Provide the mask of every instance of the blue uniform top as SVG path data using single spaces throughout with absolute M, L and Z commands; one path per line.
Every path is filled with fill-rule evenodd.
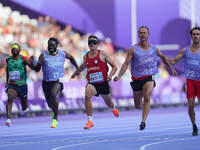
M 149 49 L 145 50 L 144 50 L 141 48 L 136 44 L 133 46 L 134 50 L 134 55 L 131 61 L 131 74 L 135 77 L 139 77 L 149 75 L 154 75 L 158 73 L 157 64 L 157 48 L 154 46 L 150 45 Z
M 44 62 L 42 66 L 43 74 L 43 79 L 46 81 L 54 81 L 58 80 L 64 76 L 64 67 L 65 59 L 65 55 L 64 51 L 60 50 L 58 50 L 58 54 L 54 56 L 50 55 L 47 50 L 44 53 Z

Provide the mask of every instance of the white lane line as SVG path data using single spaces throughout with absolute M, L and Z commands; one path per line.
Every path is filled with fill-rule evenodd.
M 150 147 L 150 146 L 159 144 L 173 142 L 180 141 L 194 139 L 199 139 L 196 137 L 197 138 L 193 137 L 189 137 L 191 138 L 181 138 L 177 139 L 169 140 L 158 142 L 157 142 L 146 144 L 140 147 L 140 150 L 144 150 L 148 147 Z
M 50 149 L 53 150 L 58 150 L 65 149 L 70 147 L 74 147 L 88 144 L 96 143 L 100 143 L 105 142 L 105 143 L 110 142 L 124 141 L 125 140 L 126 141 L 131 139 L 132 140 L 136 139 L 132 137 L 130 138 L 117 139 L 105 140 L 100 140 L 102 141 L 98 140 L 93 142 L 85 142 L 77 144 L 73 144 L 69 145 L 58 146 L 54 148 Z M 194 137 L 192 138 L 183 138 L 177 139 L 179 140 L 194 139 L 196 139 Z M 168 140 L 171 141 L 176 141 L 178 140 L 176 139 L 174 140 Z M 155 143 L 160 143 L 158 142 L 157 142 Z M 168 133 L 167 135 L 169 135 Z

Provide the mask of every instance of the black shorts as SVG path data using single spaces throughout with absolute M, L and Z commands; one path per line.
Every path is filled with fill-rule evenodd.
M 100 93 L 101 94 L 105 95 L 110 94 L 110 87 L 108 81 L 105 81 L 105 82 L 97 84 L 91 83 L 87 83 L 93 85 L 95 88 L 97 92 L 97 93 L 98 94 L 94 95 L 98 97 Z
M 47 81 L 43 80 L 42 83 L 42 87 L 44 92 L 46 93 L 50 92 L 55 83 L 57 83 L 61 84 L 61 88 L 60 93 L 63 89 L 63 83 L 58 81 Z
M 10 87 L 11 88 L 12 88 L 16 90 L 18 95 L 18 97 L 25 99 L 27 99 L 28 93 L 28 88 L 27 84 L 26 84 L 22 86 L 15 85 L 9 84 L 8 85 L 8 86 L 6 90 L 6 93 Z
M 141 91 L 142 90 L 145 83 L 149 81 L 153 81 L 154 83 L 154 88 L 156 85 L 156 84 L 154 80 L 152 78 L 152 76 L 147 77 L 146 79 L 142 80 L 132 80 L 134 81 L 130 82 L 131 88 L 132 86 L 133 91 Z

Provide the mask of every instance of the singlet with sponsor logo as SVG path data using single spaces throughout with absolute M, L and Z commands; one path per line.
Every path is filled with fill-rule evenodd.
M 64 51 L 60 50 L 58 50 L 58 53 L 54 56 L 49 54 L 48 51 L 45 51 L 44 54 L 44 62 L 42 66 L 43 75 L 43 79 L 46 81 L 56 81 L 63 77 L 64 75 L 64 70 L 65 56 Z
M 191 52 L 190 47 L 191 46 L 187 47 L 186 46 L 184 53 L 184 73 L 187 79 L 196 80 L 200 81 L 200 48 L 197 52 L 193 53 Z
M 24 56 L 21 55 L 17 58 L 19 59 L 14 60 L 12 56 L 11 56 L 8 58 L 7 69 L 9 77 L 8 80 L 8 84 L 14 84 L 20 86 L 22 86 L 26 84 L 26 77 L 27 79 L 26 70 L 26 66 L 23 62 L 23 60 L 22 60 Z
M 134 55 L 131 61 L 131 72 L 132 76 L 137 77 L 135 78 L 139 77 L 151 75 L 154 75 L 158 73 L 157 64 L 157 48 L 154 46 L 150 45 L 149 49 L 145 50 L 144 50 L 141 48 L 136 44 L 133 46 L 134 50 Z
M 108 67 L 106 62 L 105 62 L 100 59 L 100 55 L 101 51 L 99 49 L 97 55 L 97 56 L 93 58 L 89 58 L 89 51 L 86 55 L 86 62 L 87 72 L 87 76 L 86 76 L 88 81 L 91 83 L 101 83 L 107 80 Z

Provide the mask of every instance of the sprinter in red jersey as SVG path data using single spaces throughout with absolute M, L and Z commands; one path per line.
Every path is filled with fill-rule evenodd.
M 84 129 L 89 129 L 93 127 L 94 126 L 92 118 L 92 104 L 91 99 L 93 96 L 97 96 L 101 95 L 108 107 L 112 109 L 113 114 L 117 117 L 119 116 L 118 110 L 115 107 L 111 97 L 110 88 L 108 81 L 111 81 L 112 77 L 116 71 L 117 70 L 116 66 L 112 60 L 102 51 L 98 50 L 99 40 L 96 36 L 92 35 L 91 34 L 88 38 L 88 43 L 90 51 L 85 55 L 83 59 L 83 63 L 81 65 L 74 73 L 71 78 L 73 78 L 86 68 L 87 68 L 87 76 L 88 83 L 85 90 L 85 105 L 88 118 L 88 122 L 87 123 L 84 127 Z M 110 72 L 108 76 L 108 67 L 108 63 L 112 68 L 111 72 Z

